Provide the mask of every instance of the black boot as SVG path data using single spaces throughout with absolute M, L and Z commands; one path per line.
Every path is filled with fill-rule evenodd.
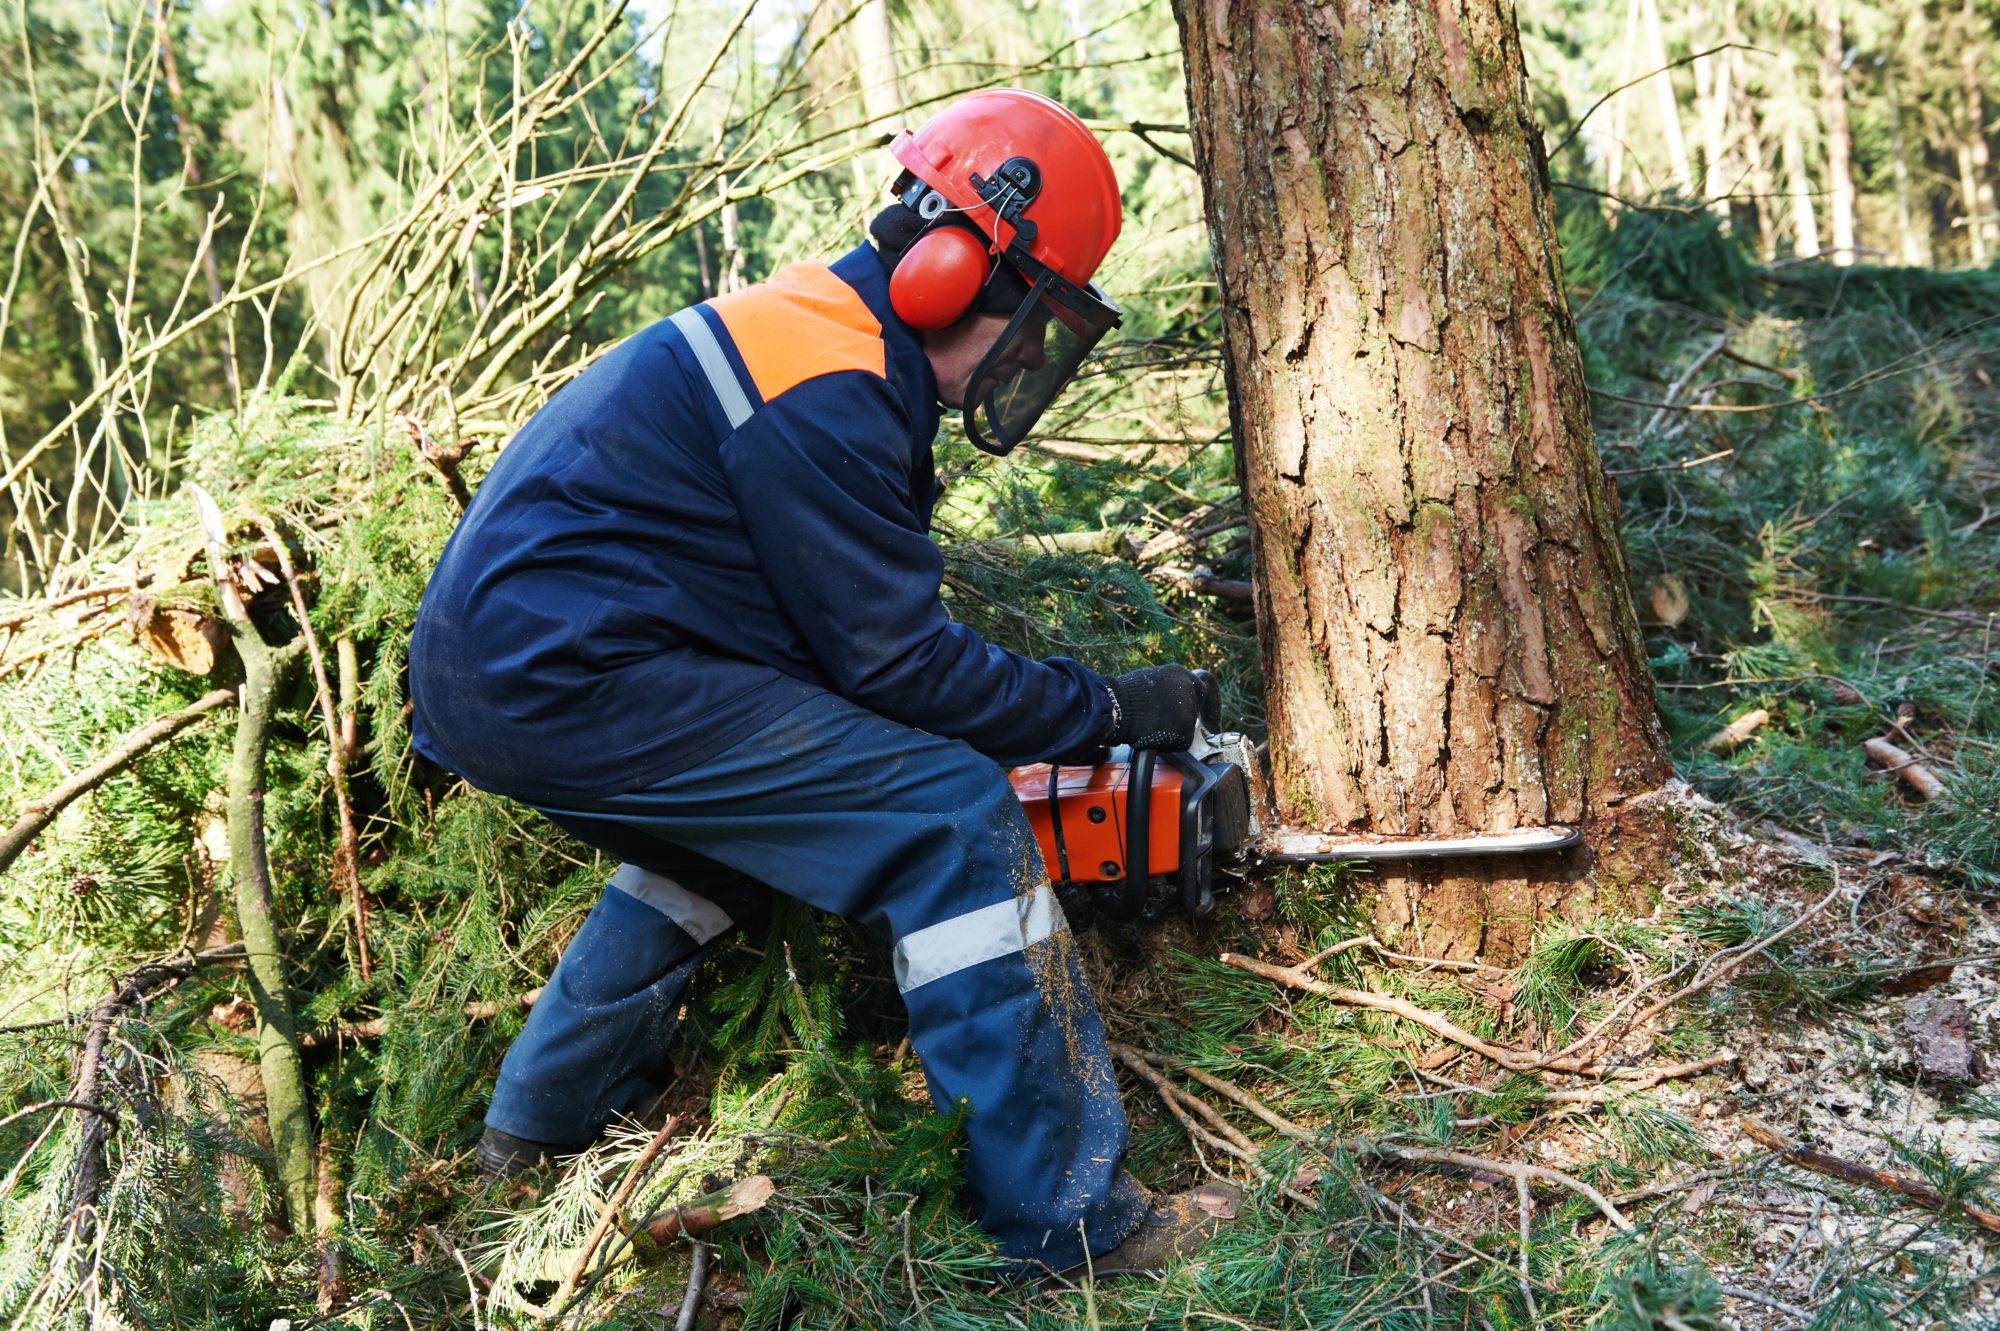
M 511 1135 L 487 1126 L 474 1153 L 479 1175 L 485 1180 L 500 1180 L 565 1161 L 581 1153 L 587 1147 L 536 1142 Z

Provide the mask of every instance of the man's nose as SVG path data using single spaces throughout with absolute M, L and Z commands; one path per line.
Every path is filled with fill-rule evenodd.
M 1026 370 L 1032 371 L 1041 369 L 1046 361 L 1045 347 L 1046 327 L 1032 331 L 1024 337 L 1018 359 Z

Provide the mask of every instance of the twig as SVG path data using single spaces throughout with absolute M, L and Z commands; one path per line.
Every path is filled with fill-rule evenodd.
M 1181 1061 L 1143 1049 L 1132 1049 L 1141 1057 L 1153 1065 L 1181 1072 L 1229 1099 L 1282 1133 L 1302 1140 L 1311 1138 L 1308 1130 L 1279 1114 L 1252 1094 L 1235 1083 Z M 1131 1047 L 1113 1044 L 1113 1050 Z
M 694 1242 L 687 1285 L 675 1324 L 675 1331 L 692 1331 L 703 1296 L 712 1248 L 705 1243 Z
M 1743 43 L 1729 42 L 1694 53 L 1620 84 L 1598 98 L 1569 126 L 1561 140 L 1546 154 L 1549 159 L 1557 157 L 1574 141 L 1584 125 L 1594 113 L 1616 96 L 1634 86 L 1671 70 L 1723 51 L 1736 49 L 1771 54 L 1761 48 Z
M 1401 1017 L 1484 1056 L 1515 1072 L 1545 1071 L 1578 1075 L 1598 1075 L 1593 1061 L 1547 1056 L 1495 1044 L 1460 1028 L 1442 1015 L 1395 997 L 1330 984 L 1304 972 L 1303 968 L 1279 966 L 1239 954 L 1225 952 L 1218 957 L 1222 963 L 1352 1006 L 1363 1007 Z M 1641 1075 L 1628 1069 L 1613 1069 L 1608 1075 L 1625 1077 Z
M 1733 974 L 1749 961 L 1797 930 L 1827 907 L 1843 890 L 1838 864 L 1831 867 L 1833 887 L 1826 895 L 1789 924 L 1756 942 L 1716 954 L 1688 985 L 1658 1001 L 1633 1020 L 1631 1027 L 1641 1028 L 1669 1007 L 1696 994 Z
M 1598 1104 L 1616 1096 L 1648 1090 L 1665 1081 L 1697 1075 L 1735 1062 L 1739 1056 L 1733 1051 L 1726 1050 L 1703 1059 L 1647 1069 L 1643 1075 L 1621 1083 L 1615 1087 L 1601 1086 L 1548 1091 L 1542 1096 L 1546 1101 L 1555 1103 Z
M 1520 1273 L 1519 1286 L 1525 1302 L 1530 1323 L 1538 1322 L 1539 1318 L 1532 1287 L 1531 1250 L 1531 1224 L 1533 1209 L 1532 1195 L 1528 1181 L 1518 1176 L 1514 1179 L 1517 1193 Z
M 1172 1116 L 1196 1143 L 1205 1143 L 1220 1153 L 1238 1159 L 1259 1176 L 1268 1180 L 1274 1176 L 1258 1162 L 1259 1153 L 1253 1146 L 1242 1145 L 1218 1135 L 1195 1121 L 1183 1106 L 1183 1102 L 1197 1099 L 1175 1087 L 1130 1046 L 1114 1043 L 1109 1047 L 1115 1057 L 1158 1094 Z M 1290 1199 L 1317 1210 L 1318 1202 L 1285 1182 L 1279 1188 Z M 1236 1133 L 1238 1140 L 1248 1141 Z
M 153 749 L 171 739 L 210 712 L 236 700 L 233 689 L 217 689 L 179 711 L 151 721 L 129 733 L 118 746 L 44 796 L 28 804 L 13 825 L 0 838 L 0 874 L 4 872 L 22 852 L 70 803 Z
M 117 1121 L 116 1114 L 93 1102 L 79 1100 L 51 1099 L 25 1107 L 0 1119 L 0 1129 L 4 1129 L 19 1121 L 44 1111 L 54 1109 L 73 1109 L 96 1114 L 110 1121 L 114 1129 Z
M 1821 591 L 1798 591 L 1787 594 L 1792 599 L 1860 604 L 1896 610 L 1907 614 L 1984 627 L 1994 621 L 1996 615 L 1968 612 L 1939 610 L 1918 606 L 1890 598 L 1870 595 L 1834 593 Z
M 1441 1148 L 1406 1146 L 1361 1140 L 1341 1143 L 1356 1154 L 1373 1154 L 1397 1160 L 1454 1165 L 1465 1169 L 1499 1174 L 1519 1180 L 1539 1181 L 1560 1187 L 1586 1199 L 1619 1230 L 1631 1231 L 1635 1226 L 1613 1203 L 1594 1187 L 1563 1172 L 1541 1166 L 1497 1160 Z
M 1681 1178 L 1642 1186 L 1613 1195 L 1611 1199 L 1615 1204 L 1626 1205 L 1633 1202 L 1667 1195 L 1693 1187 L 1705 1182 L 1726 1177 L 1738 1171 L 1737 1165 L 1721 1168 L 1700 1171 Z
M 1400 953 L 1387 949 L 1372 935 L 1363 935 L 1337 943 L 1297 964 L 1299 970 L 1308 970 L 1335 956 L 1360 947 L 1366 947 L 1385 958 L 1412 964 L 1424 969 L 1445 969 L 1471 971 L 1491 975 L 1506 975 L 1508 971 L 1481 963 Z
M 1552 1184 L 1585 1197 L 1620 1230 L 1631 1230 L 1633 1224 L 1598 1190 L 1572 1176 L 1541 1166 L 1501 1161 L 1440 1148 L 1408 1146 L 1364 1139 L 1347 1139 L 1331 1143 L 1351 1153 L 1404 1161 L 1444 1164 Z M 1218 1149 L 1256 1167 L 1256 1150 L 1247 1151 L 1208 1132 L 1190 1119 L 1178 1101 L 1193 1098 L 1174 1087 L 1151 1065 L 1154 1060 L 1135 1047 L 1114 1043 L 1109 1047 L 1114 1056 L 1160 1094 L 1176 1118 L 1190 1134 L 1202 1136 Z M 1295 1124 L 1288 1124 L 1286 1134 L 1326 1150 L 1324 1139 Z M 1259 1114 L 1268 1121 L 1283 1121 L 1276 1113 Z
M 1744 1132 L 1758 1143 L 1780 1154 L 1790 1163 L 1852 1183 L 1883 1188 L 1897 1193 L 1928 1209 L 1949 1214 L 1960 1214 L 1973 1223 L 1993 1233 L 2000 1233 L 2000 1215 L 1957 1202 L 1927 1182 L 1842 1159 L 1796 1143 L 1758 1119 L 1747 1117 L 1740 1122 Z
M 615 1219 L 682 1123 L 680 1115 L 672 1115 L 636 1159 L 602 1209 L 597 1222 L 564 1278 L 556 1297 L 550 1303 L 560 1306 L 579 1283 L 599 1245 L 610 1230 Z

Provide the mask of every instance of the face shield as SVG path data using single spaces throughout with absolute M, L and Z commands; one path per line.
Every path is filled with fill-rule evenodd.
M 1120 309 L 1093 283 L 1080 288 L 1030 257 L 1017 253 L 1008 257 L 1033 281 L 1029 292 L 971 377 L 963 411 L 966 433 L 978 449 L 1002 457 L 1020 444 L 1104 335 L 1120 324 Z

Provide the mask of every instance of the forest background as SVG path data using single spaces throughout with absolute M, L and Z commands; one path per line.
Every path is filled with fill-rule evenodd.
M 1992 158 L 2000 31 L 1990 2 L 1522 4 L 1518 17 L 1557 199 L 1563 265 L 1677 770 L 1703 798 L 1648 918 L 1552 923 L 1524 956 L 1441 971 L 1343 952 L 1336 978 L 1446 1014 L 1477 1035 L 1556 1050 L 1670 976 L 1708 978 L 1661 1022 L 1659 1045 L 1695 1071 L 1617 1092 L 1452 1058 L 1452 1040 L 1212 961 L 1223 950 L 1292 963 L 1366 930 L 1366 876 L 1323 869 L 1245 883 L 1208 925 L 1169 920 L 1090 936 L 1092 974 L 1130 1069 L 1137 1169 L 1160 1187 L 1222 1170 L 1253 1184 L 1251 1202 L 1210 1261 L 1159 1285 L 1011 1292 L 952 1196 L 954 1122 L 929 1112 L 871 941 L 800 912 L 726 952 L 689 1019 L 665 1149 L 647 1122 L 530 1190 L 480 1188 L 467 1159 L 497 1057 L 609 868 L 519 807 L 465 789 L 409 753 L 401 654 L 427 571 L 463 502 L 508 432 L 604 348 L 687 303 L 852 244 L 887 183 L 883 136 L 968 88 L 1020 83 L 1062 98 L 1102 134 L 1125 189 L 1127 231 L 1099 280 L 1125 303 L 1127 323 L 1040 441 L 999 465 L 940 441 L 952 612 L 1009 646 L 1115 670 L 1175 656 L 1223 675 L 1230 720 L 1256 733 L 1261 711 L 1216 299 L 1170 6 L 606 3 L 14 3 L 0 26 L 0 198 L 12 223 L 0 313 L 0 799 L 0 1129 L 0 1308 L 12 1326 L 671 1325 L 1135 1325 L 1992 1326 L 1996 1042 L 2000 797 L 2000 216 Z M 1741 1124 L 1765 1118 L 1931 1192 L 1828 1179 L 1748 1143 Z M 699 1244 L 644 1233 L 669 1205 L 768 1175 L 776 1193 Z M 252 747 L 269 769 L 257 846 L 234 684 L 270 679 Z M 294 1047 L 302 1101 L 268 1104 L 259 1069 Z M 261 1005 L 275 988 L 297 1005 L 276 1040 Z M 269 911 L 233 893 L 256 861 Z

